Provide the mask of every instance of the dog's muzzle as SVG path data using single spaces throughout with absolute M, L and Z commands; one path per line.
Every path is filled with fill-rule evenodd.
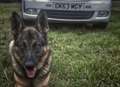
M 34 78 L 36 74 L 37 70 L 37 69 L 35 65 L 32 61 L 27 61 L 25 64 L 25 71 L 28 78 Z

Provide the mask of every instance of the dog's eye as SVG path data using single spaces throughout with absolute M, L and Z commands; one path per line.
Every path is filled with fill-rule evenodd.
M 39 44 L 38 45 L 37 41 L 33 41 L 32 46 L 34 48 L 38 46 Z
M 22 46 L 23 48 L 27 48 L 27 42 L 25 41 L 23 41 Z
M 33 48 L 37 46 L 37 43 L 33 43 L 32 46 Z

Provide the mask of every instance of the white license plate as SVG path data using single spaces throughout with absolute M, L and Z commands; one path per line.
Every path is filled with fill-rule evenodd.
M 54 3 L 53 5 L 55 6 L 52 6 L 56 9 L 60 9 L 69 10 L 74 10 L 87 9 L 91 9 L 92 7 L 92 6 L 85 3 Z

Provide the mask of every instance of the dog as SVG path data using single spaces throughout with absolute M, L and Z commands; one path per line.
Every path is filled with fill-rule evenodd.
M 35 21 L 35 24 L 30 26 L 24 24 L 23 19 L 20 15 L 15 12 L 12 13 L 11 20 L 11 29 L 13 37 L 13 40 L 10 42 L 9 47 L 9 52 L 10 52 L 13 69 L 15 82 L 15 87 L 48 87 L 49 80 L 51 72 L 50 71 L 52 58 L 51 57 L 51 50 L 49 46 L 48 45 L 47 33 L 49 29 L 49 27 L 46 13 L 42 11 L 41 10 L 37 17 Z

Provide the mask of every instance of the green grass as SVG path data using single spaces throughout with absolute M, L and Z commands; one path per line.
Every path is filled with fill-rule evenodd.
M 61 25 L 63 24 L 57 25 L 51 25 L 49 35 L 49 43 L 53 51 L 52 56 L 53 54 L 53 62 L 52 73 L 50 81 L 50 87 L 120 87 L 120 14 L 116 13 L 113 13 L 111 19 L 110 24 L 106 30 L 95 29 L 89 28 L 85 28 L 84 26 L 76 25 Z M 10 22 L 9 17 L 12 11 L 17 10 L 18 12 L 18 5 L 14 4 L 8 5 L 3 4 L 1 5 L 0 3 L 0 87 L 13 87 L 13 83 L 14 83 L 12 70 L 11 65 L 10 57 L 8 53 L 8 45 L 12 37 L 11 38 L 10 31 Z

